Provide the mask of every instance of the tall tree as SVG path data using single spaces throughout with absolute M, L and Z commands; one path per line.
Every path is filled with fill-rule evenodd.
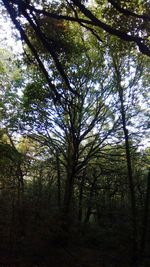
M 47 84 L 44 84 L 40 76 L 40 75 L 36 77 L 40 80 L 27 85 L 24 94 L 24 103 L 27 116 L 26 118 L 30 124 L 31 129 L 36 133 L 29 135 L 33 138 L 50 147 L 52 153 L 54 153 L 58 160 L 58 156 L 62 156 L 60 159 L 60 163 L 64 165 L 66 172 L 66 180 L 64 194 L 64 201 L 63 205 L 65 214 L 69 213 L 70 208 L 73 196 L 75 181 L 78 175 L 89 162 L 99 151 L 100 148 L 106 144 L 108 138 L 113 132 L 117 124 L 117 119 L 114 121 L 113 112 L 113 106 L 108 104 L 109 95 L 111 94 L 113 79 L 109 68 L 106 63 L 102 64 L 107 56 L 103 51 L 103 47 L 100 53 L 96 48 L 94 52 L 91 48 L 90 41 L 94 44 L 95 40 L 88 35 L 85 37 L 83 33 L 79 34 L 76 27 L 73 31 L 76 36 L 77 41 L 75 44 L 71 59 L 66 62 L 64 61 L 64 66 L 66 69 L 74 92 L 62 87 L 63 81 L 55 75 L 55 68 L 53 71 L 52 75 L 55 79 L 55 84 L 57 91 L 61 96 L 60 100 L 51 99 Z M 88 42 L 87 44 L 83 38 L 88 38 Z

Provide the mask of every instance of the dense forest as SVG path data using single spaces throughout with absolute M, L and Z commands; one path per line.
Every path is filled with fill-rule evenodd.
M 0 10 L 3 20 L 0 50 L 0 241 L 0 267 L 146 267 L 150 266 L 150 124 L 150 4 L 149 0 L 82 0 L 2 0 L 0 4 Z M 13 45 L 7 35 L 7 31 L 11 31 Z

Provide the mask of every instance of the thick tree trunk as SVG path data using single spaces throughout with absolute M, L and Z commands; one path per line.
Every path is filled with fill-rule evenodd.
M 69 214 L 71 206 L 72 198 L 73 194 L 74 180 L 74 175 L 73 173 L 69 172 L 67 176 L 65 190 L 64 198 L 63 209 L 63 213 L 67 216 Z
M 66 177 L 66 181 L 64 197 L 63 210 L 64 215 L 69 216 L 71 206 L 72 202 L 74 187 L 74 183 L 76 175 L 76 169 L 78 161 L 78 149 L 79 145 L 76 139 L 76 136 L 74 132 L 74 128 L 72 125 L 71 131 L 68 136 L 67 140 L 68 144 L 67 158 Z

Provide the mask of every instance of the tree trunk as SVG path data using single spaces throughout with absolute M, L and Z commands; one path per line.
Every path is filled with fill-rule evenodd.
M 94 192 L 95 186 L 97 179 L 97 175 L 96 178 L 95 176 L 91 186 L 89 200 L 88 199 L 88 204 L 87 211 L 84 223 L 87 224 L 89 222 L 90 214 L 91 216 L 92 207 L 92 203 Z
M 64 215 L 68 216 L 66 215 L 68 215 L 70 211 L 72 198 L 73 194 L 74 180 L 74 176 L 73 172 L 68 172 L 66 181 L 65 192 L 64 196 L 63 211 Z
M 147 179 L 147 188 L 145 202 L 144 212 L 143 217 L 142 234 L 140 248 L 140 256 L 142 260 L 143 258 L 145 253 L 146 243 L 146 239 L 148 227 L 149 212 L 150 202 L 150 168 L 149 171 Z
M 56 160 L 57 172 L 57 187 L 58 201 L 58 205 L 60 211 L 61 208 L 61 180 L 60 169 L 60 165 L 59 156 L 57 152 L 56 156 Z
M 81 179 L 79 191 L 79 200 L 78 215 L 78 220 L 80 224 L 82 222 L 83 214 L 83 193 L 85 178 L 85 171 L 84 171 L 82 176 Z
M 126 127 L 126 116 L 125 112 L 123 94 L 123 90 L 121 86 L 119 84 L 119 96 L 121 105 L 121 109 L 122 125 L 124 134 L 125 144 L 126 158 L 128 174 L 129 188 L 130 195 L 131 211 L 132 229 L 132 264 L 136 264 L 137 260 L 137 252 L 138 248 L 137 239 L 137 219 L 136 204 L 135 191 L 133 177 L 132 165 L 131 160 L 131 156 L 129 139 L 128 130 Z
M 73 125 L 71 131 L 69 134 L 67 139 L 68 145 L 67 158 L 67 162 L 66 173 L 67 173 L 66 177 L 66 181 L 64 197 L 63 210 L 64 215 L 68 216 L 70 212 L 71 204 L 73 196 L 74 186 L 74 182 L 76 174 L 76 170 L 78 159 L 78 147 L 79 145 L 76 139 L 76 137 L 74 133 L 74 128 Z

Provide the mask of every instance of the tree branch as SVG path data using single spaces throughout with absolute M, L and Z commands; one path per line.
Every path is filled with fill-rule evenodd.
M 55 96 L 59 101 L 60 96 L 56 89 L 54 84 L 52 83 L 47 71 L 46 70 L 41 60 L 40 59 L 36 50 L 28 38 L 25 32 L 16 18 L 17 16 L 16 12 L 15 11 L 12 6 L 8 3 L 8 1 L 3 0 L 4 5 L 10 16 L 16 28 L 19 31 L 22 41 L 23 39 L 28 46 L 32 52 L 34 56 L 37 61 L 39 66 L 43 73 L 48 83 L 48 84 L 52 90 L 52 97 L 54 100 Z
M 118 37 L 123 40 L 130 42 L 133 42 L 137 44 L 139 48 L 140 51 L 144 54 L 150 57 L 150 50 L 148 46 L 143 42 L 145 41 L 144 39 L 137 36 L 132 36 L 126 33 L 119 30 L 113 28 L 107 24 L 99 20 L 96 16 L 92 14 L 92 12 L 83 5 L 80 0 L 72 0 L 72 1 L 76 7 L 77 6 L 81 12 L 97 26 L 101 28 L 107 32 L 112 35 L 114 35 Z
M 122 8 L 116 1 L 112 0 L 108 0 L 109 4 L 110 2 L 112 6 L 121 13 L 127 16 L 131 16 L 142 19 L 145 21 L 145 20 L 148 21 L 150 20 L 150 16 L 149 16 L 145 14 L 140 15 L 133 12 L 127 9 Z

